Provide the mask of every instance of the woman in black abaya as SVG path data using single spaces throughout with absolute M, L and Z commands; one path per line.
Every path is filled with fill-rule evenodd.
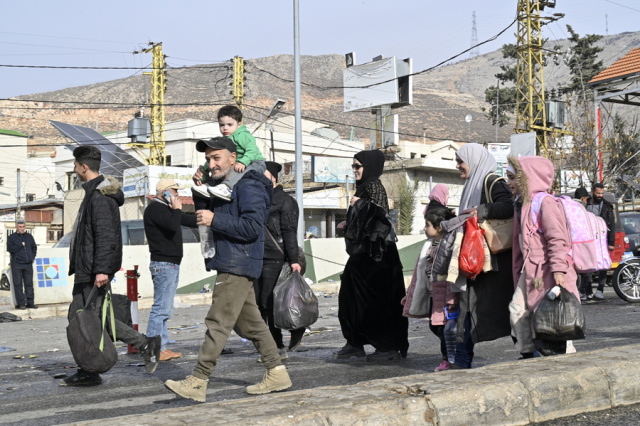
M 395 233 L 388 218 L 388 201 L 386 192 L 379 178 L 383 171 L 385 156 L 380 150 L 362 151 L 355 155 L 352 166 L 356 180 L 356 192 L 350 202 L 345 229 L 346 250 L 350 257 L 341 276 L 341 285 L 339 295 L 339 318 L 343 334 L 348 343 L 333 355 L 337 359 L 361 358 L 366 356 L 368 361 L 384 361 L 406 357 L 408 348 L 408 319 L 402 315 L 401 301 L 405 294 L 402 266 L 395 242 Z M 364 350 L 364 344 L 372 345 L 375 349 L 374 353 L 367 355 Z

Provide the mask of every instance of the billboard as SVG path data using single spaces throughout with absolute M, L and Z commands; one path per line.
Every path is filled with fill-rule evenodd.
M 343 70 L 344 102 L 344 112 L 356 111 L 384 105 L 389 105 L 396 107 L 412 103 L 412 62 L 410 58 L 403 60 L 397 60 L 395 56 L 359 65 L 354 65 Z
M 177 190 L 180 196 L 192 196 L 190 188 L 194 185 L 192 177 L 195 172 L 196 168 L 174 167 L 164 166 L 148 165 L 124 170 L 123 175 L 123 191 L 126 198 L 147 195 L 155 195 L 155 188 L 159 180 L 165 178 L 170 178 L 175 180 L 181 189 Z
M 312 166 L 313 182 L 332 183 L 346 183 L 347 179 L 351 183 L 355 183 L 353 172 L 351 166 L 353 162 L 353 158 L 342 158 L 330 157 L 312 156 Z
M 511 145 L 504 143 L 489 143 L 487 146 L 488 151 L 493 155 L 496 161 L 497 165 L 496 174 L 499 174 L 501 176 L 506 176 L 506 169 L 508 165 L 507 158 L 511 151 Z

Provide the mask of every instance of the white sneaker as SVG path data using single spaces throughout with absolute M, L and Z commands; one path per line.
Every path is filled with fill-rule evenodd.
M 209 187 L 206 185 L 200 185 L 198 186 L 194 186 L 191 188 L 193 193 L 204 198 L 210 198 L 211 196 L 209 192 L 208 191 Z
M 213 187 L 209 187 L 208 190 L 210 194 L 219 198 L 227 200 L 230 200 L 232 193 L 232 192 L 226 184 L 220 184 Z
M 603 300 L 605 299 L 602 291 L 598 290 L 594 295 L 594 299 L 599 300 Z

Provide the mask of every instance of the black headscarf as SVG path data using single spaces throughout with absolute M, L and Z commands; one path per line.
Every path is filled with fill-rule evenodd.
M 361 197 L 369 183 L 373 182 L 381 176 L 383 172 L 385 160 L 384 154 L 379 150 L 364 150 L 354 155 L 354 158 L 362 164 L 364 169 L 361 179 L 356 182 L 356 192 L 354 196 Z

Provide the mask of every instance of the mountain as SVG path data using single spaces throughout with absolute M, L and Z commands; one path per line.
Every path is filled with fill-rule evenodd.
M 415 75 L 413 82 L 414 105 L 398 108 L 400 139 L 419 141 L 435 141 L 449 139 L 460 141 L 507 141 L 514 125 L 513 121 L 497 132 L 480 108 L 488 106 L 484 100 L 484 89 L 497 83 L 495 76 L 501 64 L 512 65 L 512 61 L 503 58 L 498 50 Z M 32 136 L 30 143 L 36 146 L 63 142 L 62 138 L 47 120 L 55 120 L 89 127 L 105 132 L 124 130 L 126 124 L 147 100 L 150 89 L 150 76 L 143 75 L 15 98 L 22 101 L 0 101 L 0 111 L 4 114 L 2 127 Z M 301 56 L 302 102 L 303 117 L 327 123 L 344 137 L 348 137 L 352 128 L 357 138 L 370 138 L 369 128 L 374 117 L 369 111 L 343 113 L 342 71 L 345 66 L 343 55 Z M 230 93 L 234 67 L 230 63 L 167 70 L 168 87 L 165 96 L 166 121 L 188 118 L 215 120 L 215 113 L 221 105 L 234 102 Z M 283 112 L 294 113 L 293 55 L 278 55 L 245 61 L 245 121 L 261 121 L 277 97 L 287 101 Z M 605 48 L 600 56 L 606 67 L 634 48 L 640 47 L 640 32 L 605 36 L 598 44 Z M 551 62 L 545 69 L 545 85 L 547 89 L 563 86 L 568 79 L 568 69 L 564 64 L 556 65 Z M 551 49 L 558 44 L 563 52 L 569 48 L 567 40 L 547 41 Z M 465 122 L 465 115 L 474 117 L 471 123 Z

